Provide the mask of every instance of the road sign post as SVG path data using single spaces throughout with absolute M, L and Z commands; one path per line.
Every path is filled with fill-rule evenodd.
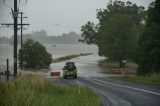
M 125 67 L 125 66 L 127 62 L 127 60 L 122 60 L 123 73 L 126 74 Z

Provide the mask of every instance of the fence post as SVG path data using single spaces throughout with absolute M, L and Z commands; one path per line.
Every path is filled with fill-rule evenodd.
M 10 76 L 9 67 L 9 60 L 7 58 L 7 72 L 6 73 L 7 77 L 7 81 L 9 81 L 9 74 Z

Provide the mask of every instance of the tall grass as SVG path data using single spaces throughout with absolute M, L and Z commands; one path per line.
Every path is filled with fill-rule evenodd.
M 100 104 L 99 98 L 98 98 L 96 94 L 89 89 L 84 87 L 80 88 L 81 89 L 71 87 L 64 85 L 52 84 L 54 83 L 49 80 L 45 79 L 39 76 L 27 75 L 23 75 L 15 80 L 15 81 L 3 84 L 0 84 L 0 106 L 99 106 Z
M 156 74 L 154 74 L 143 76 L 135 76 L 137 75 L 133 76 L 124 76 L 114 77 L 117 79 L 131 81 L 143 83 L 154 84 L 160 84 L 160 73 L 158 74 L 154 73 Z

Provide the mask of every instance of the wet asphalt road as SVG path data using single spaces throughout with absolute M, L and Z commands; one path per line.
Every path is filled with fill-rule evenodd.
M 136 83 L 132 82 L 118 81 L 113 79 L 107 78 L 102 78 L 96 77 L 98 78 L 86 77 L 79 77 L 76 79 L 66 79 L 60 78 L 56 79 L 56 82 L 60 82 L 66 84 L 68 84 L 74 87 L 88 86 L 89 87 L 93 90 L 100 96 L 101 100 L 103 106 L 160 106 L 160 86 L 144 84 Z
M 100 97 L 103 106 L 160 106 L 160 86 L 158 85 L 154 85 L 142 84 L 133 82 L 121 81 L 110 78 L 111 77 L 115 75 L 102 74 L 100 73 L 104 71 L 105 70 L 98 66 L 98 61 L 104 59 L 95 55 L 91 55 L 91 56 L 77 58 L 72 60 L 72 61 L 76 62 L 79 71 L 78 74 L 78 78 L 76 79 L 64 79 L 61 77 L 60 77 L 55 81 L 66 83 L 72 86 L 76 86 L 78 87 L 83 86 L 87 86 L 94 90 Z M 52 64 L 51 67 L 53 70 L 54 71 L 61 70 L 65 62 L 61 62 L 63 63 Z
M 146 92 L 145 92 L 138 90 L 122 87 L 120 86 L 112 85 L 105 83 L 97 81 L 90 79 L 80 78 L 78 79 L 81 83 L 82 82 L 89 86 L 93 89 L 100 95 L 102 102 L 103 106 L 159 106 L 160 104 L 160 92 L 155 92 L 158 94 L 154 94 Z M 141 88 L 141 86 L 137 87 L 136 88 L 144 90 L 146 89 L 143 89 L 143 84 Z M 153 86 L 149 89 L 153 89 L 153 88 L 158 90 L 158 86 L 157 88 Z M 132 86 L 129 85 L 129 84 L 125 84 L 130 87 L 135 87 L 133 83 Z M 114 84 L 114 83 L 110 81 L 106 81 L 112 84 Z M 101 80 L 103 81 L 102 78 Z M 122 85 L 124 84 L 119 84 Z M 135 85 L 136 87 L 136 84 Z

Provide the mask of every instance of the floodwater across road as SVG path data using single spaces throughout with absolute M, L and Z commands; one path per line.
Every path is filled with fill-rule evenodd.
M 84 56 L 82 56 L 75 58 L 71 60 L 69 60 L 62 62 L 50 64 L 52 65 L 50 66 L 53 72 L 54 71 L 61 71 L 62 74 L 62 69 L 66 62 L 69 61 L 75 62 L 75 63 L 77 67 L 78 76 L 84 76 L 82 77 L 87 76 L 85 77 L 89 76 L 93 76 L 91 77 L 96 76 L 101 76 L 105 75 L 100 73 L 105 71 L 104 70 L 104 69 L 100 67 L 97 63 L 99 63 L 97 62 L 106 58 L 102 57 L 101 57 L 96 54 L 92 54 L 94 55 Z
M 98 65 L 98 61 L 105 59 L 103 58 L 105 57 L 100 57 L 96 54 L 94 54 L 92 55 L 79 57 L 71 60 L 69 61 L 73 61 L 75 62 L 78 69 L 78 78 L 76 79 L 63 79 L 62 77 L 58 78 L 58 80 L 56 81 L 66 83 L 73 86 L 84 86 L 84 85 L 89 87 L 92 89 L 100 96 L 102 103 L 103 106 L 160 106 L 160 86 L 158 85 L 154 85 L 142 84 L 133 82 L 121 81 L 110 78 L 115 75 L 107 74 L 103 74 L 105 70 L 105 69 L 101 67 Z M 57 63 L 51 64 L 51 67 L 52 71 L 61 71 L 63 66 L 64 66 L 65 62 L 59 62 L 61 63 Z M 49 72 L 47 75 L 49 76 Z

